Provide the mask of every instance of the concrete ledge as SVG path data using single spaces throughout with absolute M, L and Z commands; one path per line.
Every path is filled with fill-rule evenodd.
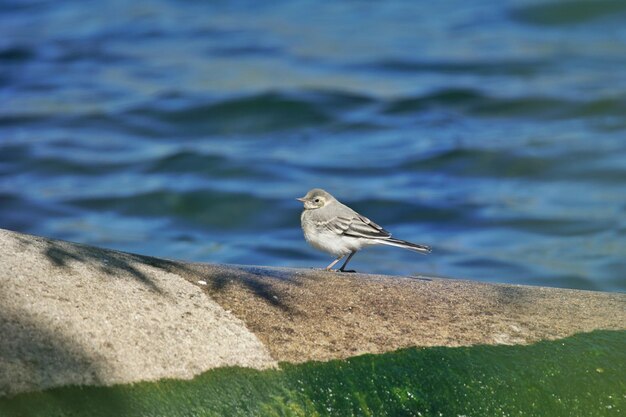
M 527 344 L 542 340 L 552 340 L 598 329 L 626 330 L 626 294 L 512 285 L 502 285 L 429 277 L 406 277 L 340 273 L 310 270 L 239 266 L 191 265 L 191 269 L 208 283 L 206 291 L 212 299 L 241 319 L 266 345 L 274 358 L 279 361 L 299 362 L 345 358 L 366 353 L 381 353 L 412 346 L 462 346 L 480 344 Z M 184 275 L 192 281 L 195 275 Z
M 365 353 L 380 353 L 411 346 L 453 346 L 477 344 L 523 344 L 600 329 L 626 330 L 626 294 L 493 284 L 425 277 L 399 277 L 359 274 L 343 274 L 312 270 L 182 263 L 107 250 L 0 230 L 0 396 L 68 384 L 101 385 L 169 377 L 186 379 L 211 368 L 235 365 L 258 368 L 274 367 L 277 361 L 299 362 L 349 357 Z
M 227 312 L 196 287 L 181 278 L 175 271 L 185 267 L 170 262 L 20 234 L 0 229 L 0 396 L 70 384 L 102 385 L 166 378 L 190 378 L 210 368 L 233 365 L 263 368 L 275 365 L 266 348 L 245 326 L 243 322 Z

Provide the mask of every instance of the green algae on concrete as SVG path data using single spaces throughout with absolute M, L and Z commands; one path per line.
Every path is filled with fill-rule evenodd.
M 281 364 L 281 368 L 261 371 L 241 368 L 222 368 L 209 371 L 191 380 L 169 380 L 103 387 L 65 387 L 0 399 L 0 416 L 169 416 L 496 416 L 618 416 L 626 413 L 626 331 L 596 331 L 554 341 L 544 341 L 525 346 L 492 346 L 411 348 L 378 355 L 370 354 L 343 360 L 297 364 Z

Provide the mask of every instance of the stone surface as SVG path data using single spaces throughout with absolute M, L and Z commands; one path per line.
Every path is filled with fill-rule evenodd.
M 190 271 L 201 275 L 208 285 L 202 287 L 212 298 L 245 322 L 249 329 L 259 337 L 278 361 L 298 362 L 342 358 L 365 353 L 379 353 L 411 346 L 455 346 L 481 344 L 526 344 L 541 340 L 551 340 L 597 329 L 626 329 L 626 294 L 514 285 L 497 285 L 470 281 L 423 277 L 406 277 L 340 273 L 315 270 L 278 269 L 262 267 L 201 265 L 190 265 Z
M 248 330 L 243 322 L 227 312 L 197 287 L 182 279 L 172 270 L 183 268 L 168 261 L 142 257 L 0 230 L 0 395 L 70 384 L 108 384 L 158 379 L 166 377 L 189 378 L 208 369 L 221 366 L 236 365 L 261 368 L 275 365 L 263 343 Z
M 419 276 L 405 277 L 339 273 L 315 270 L 185 263 L 129 254 L 0 230 L 0 395 L 70 384 L 107 384 L 164 378 L 187 378 L 213 367 L 237 365 L 257 368 L 274 367 L 276 361 L 300 362 L 348 357 L 365 353 L 380 353 L 411 346 L 453 346 L 479 344 L 524 344 L 599 329 L 626 329 L 626 294 L 484 283 Z

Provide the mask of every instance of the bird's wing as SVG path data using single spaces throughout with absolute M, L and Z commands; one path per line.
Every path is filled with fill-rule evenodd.
M 338 235 L 342 235 L 351 237 L 377 239 L 386 239 L 392 236 L 391 234 L 380 226 L 369 219 L 356 213 L 352 216 L 336 216 L 328 220 L 316 222 L 316 226 L 327 230 Z
M 348 228 L 343 234 L 347 236 L 365 238 L 382 239 L 386 239 L 391 237 L 391 233 L 366 217 L 355 213 L 357 215 L 349 220 L 351 220 Z
M 351 220 L 352 219 L 340 216 L 336 216 L 327 220 L 315 222 L 317 229 L 325 229 L 335 234 L 339 235 L 343 235 L 350 227 Z

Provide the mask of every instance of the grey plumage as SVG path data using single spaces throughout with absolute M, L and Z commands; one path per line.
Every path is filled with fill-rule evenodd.
M 357 251 L 366 246 L 380 244 L 399 247 L 425 254 L 431 251 L 430 247 L 398 239 L 392 237 L 391 233 L 366 217 L 361 215 L 337 200 L 329 193 L 321 189 L 312 189 L 303 197 L 297 200 L 304 202 L 304 210 L 301 216 L 301 222 L 305 238 L 314 247 L 338 257 L 325 269 L 330 270 L 337 262 L 347 255 L 347 259 L 339 270 L 344 271 L 347 264 L 351 258 Z

